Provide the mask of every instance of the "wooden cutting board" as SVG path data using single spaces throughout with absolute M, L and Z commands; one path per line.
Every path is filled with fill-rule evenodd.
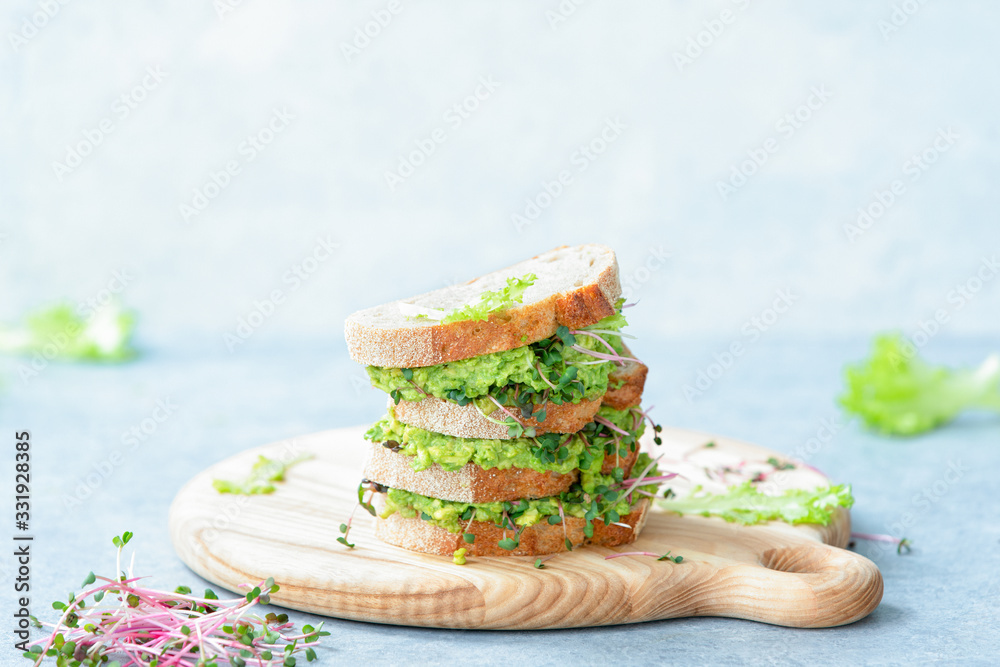
M 415 626 L 491 629 L 532 629 L 594 626 L 694 616 L 723 616 L 796 627 L 827 627 L 851 623 L 871 613 L 882 599 L 882 576 L 872 561 L 844 549 L 850 534 L 849 513 L 842 509 L 830 526 L 794 526 L 777 522 L 754 526 L 731 524 L 719 519 L 654 512 L 636 543 L 614 548 L 583 548 L 548 559 L 543 570 L 534 568 L 534 558 L 470 558 L 466 566 L 456 566 L 450 558 L 419 554 L 381 543 L 373 534 L 373 518 L 359 509 L 350 536 L 354 550 L 337 543 L 338 529 L 356 503 L 365 447 L 364 426 L 316 433 L 245 451 L 198 474 L 177 494 L 168 518 L 173 543 L 181 559 L 203 578 L 235 592 L 241 584 L 273 577 L 281 588 L 271 601 L 286 607 L 339 618 Z M 708 434 L 664 428 L 662 447 L 646 446 L 662 457 L 659 468 L 684 474 L 670 485 L 681 494 L 694 483 L 718 490 L 758 471 L 773 488 L 809 488 L 828 483 L 824 475 L 803 465 L 779 473 L 766 459 L 781 456 L 764 448 Z M 273 494 L 250 496 L 220 494 L 211 487 L 212 478 L 244 479 L 259 454 L 288 461 L 305 452 L 315 457 L 293 467 Z M 680 564 L 643 557 L 604 558 L 615 551 L 667 552 L 684 557 Z

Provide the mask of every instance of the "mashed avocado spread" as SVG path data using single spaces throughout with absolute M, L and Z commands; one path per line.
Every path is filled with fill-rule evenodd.
M 609 476 L 601 476 L 600 495 L 592 495 L 584 492 L 576 485 L 563 495 L 538 499 L 522 500 L 516 503 L 504 502 L 470 504 L 437 499 L 393 488 L 388 489 L 385 507 L 379 516 L 385 518 L 397 512 L 405 518 L 419 517 L 452 533 L 460 533 L 467 522 L 471 520 L 482 521 L 500 525 L 505 511 L 518 527 L 528 527 L 550 517 L 559 517 L 561 504 L 564 515 L 592 520 L 601 517 L 616 519 L 628 513 L 643 496 L 633 493 L 629 499 L 621 495 L 620 491 L 614 490 L 615 480 Z M 639 472 L 645 470 L 651 460 L 645 453 L 640 453 L 635 468 Z M 656 485 L 646 485 L 640 488 L 646 491 L 655 491 Z M 654 477 L 657 473 L 655 466 L 647 475 Z
M 455 401 L 452 392 L 459 392 L 468 399 L 484 398 L 492 391 L 514 385 L 532 390 L 539 398 L 572 368 L 583 389 L 568 394 L 568 402 L 578 403 L 582 397 L 591 400 L 604 394 L 608 387 L 608 378 L 614 362 L 592 363 L 599 359 L 574 349 L 556 336 L 518 348 L 431 366 L 409 369 L 368 366 L 367 371 L 373 386 L 389 393 L 396 392 L 403 400 L 420 401 L 427 394 L 438 398 Z M 627 322 L 619 312 L 581 330 L 619 331 Z M 589 335 L 580 334 L 573 336 L 575 345 L 600 353 L 611 353 L 603 342 Z M 599 334 L 619 355 L 623 349 L 620 335 Z M 493 404 L 487 400 L 480 407 L 489 414 Z M 557 395 L 550 395 L 548 400 L 560 400 Z
M 405 424 L 396 420 L 391 411 L 366 432 L 365 438 L 375 443 L 396 442 L 402 447 L 395 451 L 411 458 L 410 466 L 418 472 L 437 464 L 450 473 L 471 462 L 485 469 L 525 468 L 541 472 L 553 471 L 564 475 L 580 468 L 588 478 L 584 485 L 591 486 L 590 472 L 599 473 L 605 456 L 605 445 L 613 440 L 611 432 L 599 424 L 588 425 L 583 431 L 584 437 L 577 434 L 546 434 L 537 438 L 489 439 L 461 438 L 437 433 Z M 644 432 L 644 422 L 628 409 L 618 411 L 603 405 L 596 415 L 635 435 L 636 441 Z M 552 462 L 539 458 L 540 445 L 549 439 L 555 440 L 551 445 L 566 453 L 553 457 Z

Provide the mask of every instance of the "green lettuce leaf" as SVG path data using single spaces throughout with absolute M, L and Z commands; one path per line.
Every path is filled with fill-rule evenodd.
M 871 356 L 865 361 L 845 369 L 846 391 L 838 400 L 846 411 L 860 417 L 868 427 L 885 435 L 914 436 L 945 424 L 967 409 L 980 409 L 1000 412 L 1000 356 L 993 354 L 976 369 L 955 369 L 929 365 L 919 358 L 915 347 L 898 333 L 876 336 Z
M 67 304 L 61 304 L 34 312 L 26 316 L 24 323 L 14 327 L 0 326 L 0 352 L 19 354 L 43 354 L 46 358 L 68 361 L 89 361 L 118 362 L 128 360 L 136 355 L 130 343 L 135 323 L 135 317 L 131 312 L 123 311 L 118 302 L 113 302 L 92 312 L 86 317 L 79 315 Z
M 837 485 L 809 490 L 791 489 L 775 496 L 765 495 L 759 492 L 750 481 L 730 487 L 725 493 L 716 494 L 708 493 L 698 487 L 686 498 L 673 498 L 657 501 L 661 508 L 683 515 L 689 514 L 720 517 L 727 521 L 750 525 L 770 521 L 782 521 L 792 524 L 810 524 L 829 525 L 838 507 L 850 508 L 854 502 L 850 485 Z
M 452 310 L 441 320 L 441 324 L 467 320 L 488 320 L 489 314 L 493 312 L 504 310 L 523 300 L 524 291 L 537 280 L 537 275 L 530 273 L 520 278 L 508 278 L 506 286 L 496 291 L 488 291 L 480 295 L 480 302 Z
M 228 493 L 244 495 L 265 494 L 272 493 L 276 488 L 273 483 L 284 481 L 285 474 L 290 467 L 298 463 L 312 458 L 311 454 L 298 457 L 286 463 L 260 455 L 257 461 L 252 465 L 250 473 L 246 479 L 239 481 L 232 481 L 217 479 L 213 479 L 213 488 L 220 493 Z

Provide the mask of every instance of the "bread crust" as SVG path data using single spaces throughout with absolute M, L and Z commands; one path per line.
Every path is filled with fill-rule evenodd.
M 605 475 L 610 475 L 615 467 L 619 467 L 623 468 L 625 478 L 628 478 L 631 473 L 640 450 L 640 446 L 637 442 L 633 444 L 633 451 L 629 452 L 627 456 L 606 455 L 602 464 L 601 473 Z
M 448 471 L 436 464 L 422 471 L 415 471 L 411 466 L 412 457 L 391 450 L 378 443 L 369 443 L 363 477 L 383 485 L 434 498 L 459 502 L 476 503 L 498 502 L 554 496 L 566 491 L 579 477 L 579 471 L 575 470 L 570 473 L 542 472 L 520 468 L 498 469 L 485 469 L 471 462 L 456 471 Z M 607 456 L 602 464 L 601 474 L 610 475 L 615 466 L 622 467 L 626 478 L 631 475 L 640 448 L 636 443 L 635 450 L 623 457 Z
M 508 426 L 496 423 L 483 416 L 472 403 L 462 406 L 436 397 L 429 397 L 419 401 L 402 401 L 394 407 L 396 418 L 404 423 L 438 433 L 464 438 L 511 439 Z M 536 428 L 536 433 L 575 433 L 592 421 L 602 403 L 602 397 L 592 400 L 582 400 L 577 404 L 565 403 L 559 405 L 549 402 L 542 404 L 546 412 L 546 418 L 543 422 L 517 416 L 524 426 Z M 496 410 L 490 418 L 499 420 L 507 416 Z
M 376 537 L 390 544 L 418 552 L 450 556 L 459 548 L 466 548 L 467 555 L 496 557 L 513 556 L 537 556 L 567 551 L 565 540 L 569 538 L 574 548 L 585 546 L 616 546 L 633 542 L 641 532 L 648 514 L 649 500 L 643 497 L 630 512 L 618 521 L 629 526 L 607 525 L 601 520 L 595 520 L 593 536 L 589 538 L 584 534 L 585 519 L 569 516 L 565 518 L 565 524 L 551 525 L 544 521 L 524 529 L 521 533 L 518 547 L 511 551 L 499 548 L 498 541 L 513 534 L 487 522 L 473 521 L 466 530 L 477 536 L 472 544 L 466 543 L 460 534 L 455 534 L 417 518 L 405 518 L 397 513 L 385 518 L 376 518 L 375 531 Z M 379 512 L 384 506 L 384 494 L 375 494 L 374 502 Z
M 559 405 L 549 402 L 542 404 L 546 412 L 546 418 L 543 422 L 519 417 L 525 426 L 535 428 L 536 433 L 574 433 L 580 430 L 593 419 L 602 404 L 618 409 L 623 409 L 640 404 L 648 369 L 642 363 L 626 362 L 625 366 L 614 369 L 609 378 L 609 386 L 623 380 L 625 384 L 617 389 L 609 389 L 602 398 L 589 401 L 583 400 L 576 404 L 566 403 Z M 437 433 L 465 438 L 510 439 L 508 426 L 498 424 L 483 416 L 473 403 L 462 407 L 455 403 L 434 397 L 428 397 L 418 401 L 400 401 L 397 405 L 389 397 L 388 405 L 398 420 L 406 424 Z M 502 421 L 503 414 L 498 411 L 492 414 L 490 418 Z
M 609 376 L 609 388 L 603 398 L 603 404 L 615 409 L 622 409 L 640 405 L 648 370 L 647 366 L 641 363 L 629 361 L 623 367 L 615 369 Z M 620 387 L 616 389 L 611 387 L 622 380 L 626 382 Z M 626 356 L 630 354 L 626 349 Z
M 369 443 L 368 457 L 366 462 L 364 476 L 368 479 L 383 485 L 435 498 L 459 502 L 482 503 L 547 497 L 562 494 L 578 479 L 578 472 L 564 474 L 519 468 L 499 469 L 485 469 L 471 462 L 456 471 L 445 471 L 438 463 L 423 471 L 415 471 L 410 465 L 412 458 L 404 454 L 394 452 L 377 443 Z
M 380 323 L 387 311 L 400 302 L 395 302 L 352 313 L 345 322 L 345 337 L 351 358 L 360 364 L 397 368 L 423 367 L 516 348 L 552 336 L 560 325 L 576 328 L 591 325 L 615 312 L 615 304 L 621 293 L 618 265 L 613 251 L 606 246 L 590 244 L 576 248 L 594 250 L 608 254 L 607 265 L 591 282 L 522 306 L 515 306 L 505 311 L 490 314 L 488 320 L 468 320 L 444 324 L 424 323 L 388 326 Z M 528 260 L 545 260 L 545 256 L 567 248 L 563 246 Z M 436 291 L 406 300 L 411 301 L 432 296 Z

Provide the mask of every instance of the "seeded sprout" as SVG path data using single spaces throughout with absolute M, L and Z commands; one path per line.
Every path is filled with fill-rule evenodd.
M 912 552 L 912 543 L 907 537 L 899 538 L 889 535 L 883 534 L 851 533 L 851 538 L 856 539 L 896 544 L 897 546 L 897 554 L 901 555 Z
M 190 588 L 182 586 L 170 592 L 141 587 L 131 565 L 127 574 L 121 571 L 121 553 L 133 536 L 127 531 L 111 540 L 117 548 L 115 570 L 121 574 L 114 579 L 89 573 L 83 583 L 79 594 L 70 594 L 67 602 L 54 602 L 52 606 L 63 613 L 56 623 L 44 623 L 32 618 L 37 627 L 52 628 L 50 636 L 33 643 L 24 656 L 37 665 L 51 657 L 59 667 L 128 667 L 133 665 L 147 667 L 174 665 L 188 667 L 243 667 L 248 663 L 259 666 L 295 666 L 296 654 L 303 653 L 309 663 L 317 658 L 315 650 L 320 638 L 331 633 L 306 625 L 297 631 L 285 614 L 268 613 L 263 617 L 250 613 L 257 605 L 265 605 L 279 588 L 270 577 L 255 586 L 244 584 L 248 591 L 244 597 L 222 600 L 209 588 L 202 597 L 192 596 Z M 125 655 L 125 662 L 109 661 L 109 655 Z
M 660 561 L 667 560 L 679 565 L 684 560 L 682 556 L 671 556 L 671 550 L 662 555 L 652 552 L 636 551 L 634 552 L 620 552 L 609 555 L 605 557 L 605 560 L 629 556 L 644 556 L 653 557 Z

